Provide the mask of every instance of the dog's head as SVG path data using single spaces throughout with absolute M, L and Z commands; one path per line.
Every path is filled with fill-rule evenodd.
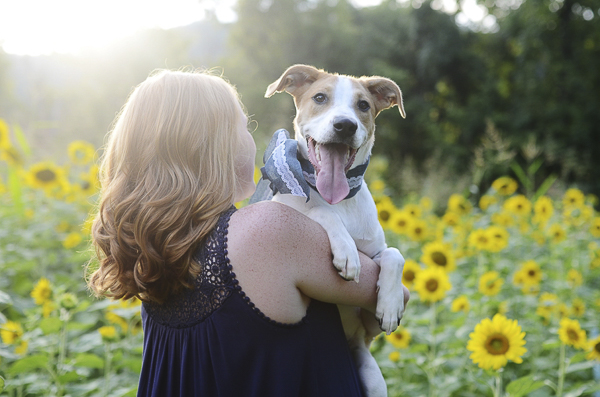
M 294 124 L 296 137 L 302 155 L 310 160 L 316 170 L 317 188 L 325 200 L 334 205 L 345 198 L 349 190 L 345 174 L 349 169 L 364 163 L 370 154 L 374 141 L 375 119 L 382 110 L 397 105 L 402 116 L 405 117 L 401 91 L 397 84 L 389 79 L 377 76 L 356 78 L 351 76 L 331 74 L 307 65 L 294 65 L 287 69 L 280 78 L 268 86 L 265 97 L 269 97 L 278 92 L 286 91 L 293 96 L 296 109 Z

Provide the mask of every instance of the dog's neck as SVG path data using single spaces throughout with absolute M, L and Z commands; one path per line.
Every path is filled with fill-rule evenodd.
M 263 175 L 262 179 L 270 182 L 270 188 L 274 194 L 276 193 L 289 194 L 304 197 L 309 201 L 311 188 L 317 192 L 315 170 L 310 161 L 302 156 L 298 152 L 298 142 L 290 137 L 289 132 L 283 129 L 276 131 L 267 148 L 264 154 L 263 159 L 265 166 L 260 169 Z M 369 162 L 369 158 L 362 164 L 352 168 L 346 172 L 346 176 L 350 190 L 345 200 L 355 196 L 362 186 L 364 174 Z

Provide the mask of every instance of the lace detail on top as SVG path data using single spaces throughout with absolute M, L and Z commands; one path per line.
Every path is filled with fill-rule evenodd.
M 172 328 L 183 328 L 192 326 L 204 320 L 213 312 L 220 307 L 227 297 L 236 289 L 237 281 L 231 270 L 227 253 L 227 234 L 230 216 L 236 209 L 232 206 L 229 210 L 222 214 L 212 232 L 208 236 L 193 258 L 201 265 L 202 271 L 195 281 L 194 289 L 186 289 L 179 294 L 171 298 L 162 304 L 144 302 L 144 308 L 154 321 Z

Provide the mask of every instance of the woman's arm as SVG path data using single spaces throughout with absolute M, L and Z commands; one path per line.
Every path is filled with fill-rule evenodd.
M 361 265 L 360 282 L 347 281 L 341 278 L 333 265 L 329 240 L 325 231 L 319 224 L 289 206 L 270 201 L 254 204 L 243 208 L 231 217 L 235 227 L 230 229 L 230 234 L 237 246 L 229 250 L 234 269 L 240 269 L 243 274 L 240 280 L 243 290 L 255 289 L 254 296 L 265 293 L 273 294 L 271 300 L 278 299 L 282 305 L 288 304 L 285 291 L 296 290 L 308 297 L 330 303 L 358 306 L 371 312 L 375 311 L 377 296 L 377 281 L 379 274 L 379 267 L 366 255 L 360 254 Z

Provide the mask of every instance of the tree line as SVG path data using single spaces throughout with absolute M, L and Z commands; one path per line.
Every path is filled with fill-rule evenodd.
M 474 30 L 456 24 L 456 14 L 436 10 L 435 2 L 414 0 L 401 3 L 387 0 L 374 7 L 356 8 L 347 0 L 237 0 L 238 21 L 223 26 L 213 17 L 192 27 L 150 32 L 123 42 L 109 54 L 93 53 L 84 58 L 62 56 L 61 64 L 79 72 L 59 87 L 41 77 L 34 108 L 31 94 L 11 90 L 8 65 L 16 60 L 0 52 L 0 104 L 5 112 L 1 116 L 26 124 L 56 118 L 68 136 L 90 136 L 89 140 L 99 144 L 131 88 L 142 80 L 153 68 L 202 67 L 222 66 L 226 76 L 237 86 L 253 118 L 258 121 L 256 135 L 260 149 L 277 128 L 291 128 L 294 109 L 289 95 L 264 99 L 264 89 L 292 64 L 304 63 L 342 74 L 387 76 L 397 82 L 403 91 L 407 118 L 403 120 L 397 112 L 383 112 L 378 119 L 375 153 L 386 159 L 384 174 L 389 186 L 401 194 L 411 193 L 398 175 L 409 165 L 422 175 L 440 170 L 468 182 L 472 193 L 483 192 L 497 176 L 508 174 L 528 183 L 522 184 L 532 194 L 553 177 L 600 196 L 600 146 L 596 141 L 600 134 L 600 0 L 527 0 L 521 1 L 489 0 L 484 3 L 497 24 L 491 33 Z M 47 134 L 45 130 L 32 128 L 30 134 Z

